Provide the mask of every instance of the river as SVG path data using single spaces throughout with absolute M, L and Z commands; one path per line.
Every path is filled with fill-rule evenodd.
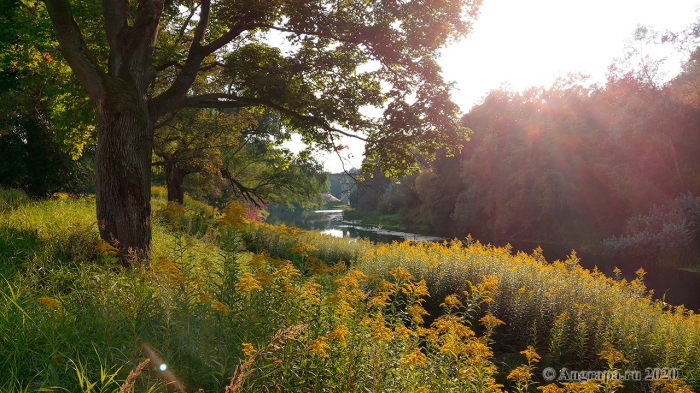
M 276 225 L 283 224 L 311 230 L 319 230 L 323 233 L 338 237 L 360 238 L 366 238 L 374 242 L 385 243 L 408 240 L 417 241 L 441 241 L 445 238 L 412 233 L 390 228 L 364 225 L 357 221 L 343 219 L 343 210 L 318 210 L 314 211 L 275 212 L 269 215 L 265 222 Z M 647 274 L 644 281 L 648 289 L 654 289 L 654 298 L 664 298 L 666 302 L 675 305 L 684 304 L 688 309 L 700 310 L 700 274 L 695 272 L 680 270 L 657 266 L 645 267 Z M 596 267 L 607 275 L 612 276 L 612 271 L 616 264 L 610 261 L 606 261 L 597 254 L 577 253 L 583 268 L 592 269 Z M 556 259 L 565 259 L 571 250 L 560 245 L 546 245 L 542 245 L 544 257 L 550 262 Z M 538 244 L 524 242 L 509 242 L 515 251 L 524 251 L 530 253 Z M 639 267 L 623 267 L 623 272 L 626 279 L 631 280 L 635 278 L 634 271 Z
M 319 230 L 323 233 L 337 237 L 366 238 L 372 241 L 382 243 L 390 243 L 394 241 L 402 241 L 407 239 L 415 241 L 440 241 L 445 239 L 441 237 L 430 236 L 390 229 L 379 226 L 374 226 L 362 225 L 359 221 L 347 220 L 343 220 L 343 210 L 317 210 L 313 211 L 300 211 L 277 213 L 272 213 L 266 220 L 267 223 L 278 225 L 283 224 L 289 226 L 293 226 L 305 229 Z

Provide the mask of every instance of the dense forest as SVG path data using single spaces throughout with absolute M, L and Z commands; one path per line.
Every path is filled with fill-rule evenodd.
M 666 83 L 659 82 L 660 75 L 647 58 L 626 67 L 611 67 L 606 83 L 597 86 L 578 74 L 561 78 L 551 87 L 515 92 L 505 88 L 494 90 L 462 118 L 462 124 L 474 132 L 460 153 L 452 156 L 442 155 L 430 165 L 424 165 L 418 173 L 395 182 L 378 173 L 362 182 L 351 200 L 359 211 L 376 214 L 399 214 L 406 226 L 452 238 L 470 235 L 481 241 L 504 245 L 508 242 L 547 249 L 553 245 L 622 258 L 634 258 L 637 265 L 658 263 L 680 267 L 695 266 L 700 242 L 700 113 L 698 82 L 700 78 L 700 51 L 694 50 L 679 75 Z

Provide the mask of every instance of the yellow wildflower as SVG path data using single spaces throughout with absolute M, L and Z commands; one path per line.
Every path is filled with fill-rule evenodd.
M 416 334 L 417 333 L 408 328 L 404 325 L 400 323 L 395 327 L 395 334 L 397 337 L 404 338 L 410 338 L 410 336 L 415 336 Z
M 115 247 L 101 239 L 97 239 L 95 246 L 95 250 L 104 254 L 109 255 L 116 255 L 119 250 Z
M 345 338 L 345 336 L 346 336 L 350 333 L 346 326 L 342 324 L 333 324 L 334 330 L 329 334 L 329 338 L 333 339 L 337 339 L 340 343 L 342 347 L 346 347 L 347 345 Z
M 428 363 L 428 359 L 419 349 L 415 349 L 414 351 L 404 356 L 401 360 L 401 366 L 408 366 L 419 365 L 425 367 Z
M 323 335 L 312 341 L 312 343 L 309 348 L 309 352 L 316 354 L 322 357 L 327 357 L 330 355 L 325 351 L 331 348 L 327 342 L 328 338 L 324 337 Z
M 261 253 L 253 255 L 250 258 L 246 263 L 247 266 L 254 270 L 262 268 L 265 264 L 266 261 L 269 254 L 265 249 Z
M 203 292 L 199 292 L 201 293 L 198 293 L 199 301 L 202 303 L 211 303 L 211 296 L 208 294 Z
M 248 343 L 242 343 L 243 351 L 245 355 L 249 357 L 255 353 L 257 352 L 257 351 L 252 344 Z
M 239 281 L 236 285 L 236 288 L 241 292 L 250 292 L 254 290 L 262 290 L 260 283 L 251 273 L 247 272 L 242 275 Z
M 414 305 L 408 307 L 406 311 L 410 314 L 413 321 L 417 324 L 423 324 L 424 322 L 423 315 L 427 315 L 429 314 L 423 307 L 418 304 L 414 304 Z
M 317 283 L 313 277 L 305 281 L 302 286 L 301 297 L 303 299 L 310 303 L 316 303 L 320 302 L 318 287 L 320 289 L 321 285 Z
M 510 380 L 514 380 L 519 383 L 522 383 L 531 379 L 530 367 L 523 365 L 516 367 L 513 371 L 512 370 L 506 378 Z
M 384 319 L 381 315 L 375 319 L 371 320 L 370 325 L 372 329 L 374 336 L 371 341 L 377 340 L 384 341 L 388 342 L 392 340 L 392 333 L 390 329 L 386 327 Z
M 270 285 L 274 280 L 273 276 L 268 271 L 264 270 L 259 270 L 255 275 L 255 279 L 262 285 L 260 286 Z
M 527 359 L 528 363 L 535 362 L 539 362 L 540 358 L 540 356 L 536 353 L 535 348 L 531 345 L 529 345 L 526 350 L 520 352 L 521 354 L 525 354 Z
M 449 308 L 450 309 L 462 307 L 462 303 L 459 299 L 459 297 L 455 294 L 451 294 L 453 295 L 448 295 L 445 299 L 444 303 L 441 304 L 441 307 Z
M 370 298 L 369 303 L 368 303 L 370 307 L 374 307 L 383 308 L 387 306 L 390 300 L 390 293 L 386 292 L 381 292 L 376 296 Z
M 564 393 L 565 389 L 559 387 L 554 383 L 539 387 L 537 389 L 542 391 L 542 393 Z
M 663 393 L 693 393 L 692 389 L 684 380 L 680 378 L 665 380 L 658 380 L 653 382 L 654 392 Z
M 488 314 L 480 319 L 479 322 L 485 327 L 489 330 L 491 330 L 497 326 L 505 324 L 506 323 L 502 321 L 494 316 L 490 313 L 488 313 Z
M 389 273 L 390 274 L 396 278 L 397 280 L 404 281 L 414 280 L 414 278 L 408 270 L 401 266 L 394 267 L 396 268 L 390 270 Z
M 595 380 L 589 380 L 583 383 L 579 382 L 574 382 L 568 383 L 564 382 L 562 383 L 570 392 L 575 393 L 593 393 L 598 392 L 600 387 Z
M 299 270 L 294 267 L 291 263 L 284 263 L 278 270 L 273 273 L 275 275 L 281 276 L 286 279 L 290 279 L 294 276 L 301 276 Z
M 603 344 L 603 350 L 597 355 L 602 359 L 607 360 L 609 365 L 611 366 L 620 361 L 626 363 L 629 361 L 623 357 L 624 356 L 620 351 L 616 350 L 612 344 L 608 342 Z
M 55 299 L 48 297 L 41 297 L 37 299 L 37 300 L 43 304 L 51 308 L 60 308 L 61 306 L 61 302 Z

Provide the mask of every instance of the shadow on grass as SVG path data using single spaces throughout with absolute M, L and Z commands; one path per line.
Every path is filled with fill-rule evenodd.
M 0 273 L 8 279 L 23 269 L 24 264 L 30 260 L 40 250 L 44 250 L 47 245 L 45 240 L 40 238 L 36 230 L 19 229 L 9 226 L 3 224 L 0 228 Z

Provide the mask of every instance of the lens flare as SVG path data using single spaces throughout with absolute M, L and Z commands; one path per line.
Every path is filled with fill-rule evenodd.
M 167 365 L 164 363 L 162 364 L 161 364 L 159 368 L 161 371 L 165 371 L 167 369 Z

